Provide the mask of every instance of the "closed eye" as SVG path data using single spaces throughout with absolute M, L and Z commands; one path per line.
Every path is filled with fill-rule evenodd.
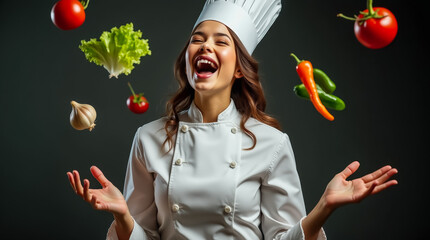
M 225 41 L 217 41 L 218 44 L 227 45 L 229 44 Z

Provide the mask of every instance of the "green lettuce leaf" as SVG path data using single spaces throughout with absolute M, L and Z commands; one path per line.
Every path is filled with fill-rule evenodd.
M 141 30 L 134 31 L 132 22 L 128 24 L 123 25 L 118 28 L 116 27 L 112 28 L 110 32 L 104 31 L 98 40 L 93 38 L 88 41 L 82 40 L 79 47 L 84 53 L 87 60 L 105 68 L 110 73 L 109 78 L 114 77 L 118 78 L 118 75 L 122 74 L 129 75 L 134 68 L 133 64 L 140 64 L 140 57 L 147 55 L 151 55 L 151 53 L 147 39 L 141 39 L 142 35 Z

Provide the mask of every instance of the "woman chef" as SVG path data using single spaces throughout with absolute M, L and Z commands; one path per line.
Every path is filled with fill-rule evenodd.
M 167 116 L 142 126 L 137 130 L 131 150 L 124 187 L 124 196 L 94 165 L 91 169 L 92 175 L 102 184 L 102 189 L 90 189 L 90 183 L 86 178 L 82 186 L 78 171 L 67 172 L 73 190 L 96 209 L 111 212 L 115 218 L 107 234 L 107 239 L 295 239 L 326 239 L 322 226 L 331 213 L 340 206 L 359 201 L 368 196 L 396 184 L 396 180 L 389 180 L 397 171 L 388 165 L 364 177 L 350 181 L 345 180 L 360 167 L 358 162 L 354 162 L 333 178 L 317 205 L 307 216 L 293 153 L 288 136 L 280 131 L 278 122 L 264 113 L 265 100 L 259 80 L 257 63 L 251 56 L 253 50 L 277 17 L 281 8 L 281 0 L 207 0 L 202 12 L 197 21 L 189 40 L 175 64 L 175 75 L 181 87 L 167 104 Z

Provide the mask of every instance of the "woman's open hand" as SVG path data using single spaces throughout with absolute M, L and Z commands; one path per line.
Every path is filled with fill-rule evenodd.
M 389 166 L 385 166 L 379 169 L 374 172 L 363 177 L 351 180 L 345 180 L 359 168 L 359 162 L 355 161 L 349 165 L 341 172 L 336 175 L 329 183 L 323 195 L 327 205 L 330 209 L 335 209 L 343 205 L 350 203 L 355 203 L 359 202 L 370 195 L 378 193 L 389 187 L 397 184 L 397 180 L 388 180 L 399 171 L 396 169 Z
M 128 213 L 128 208 L 125 200 L 121 192 L 105 177 L 100 169 L 94 166 L 91 166 L 90 170 L 92 174 L 101 185 L 103 189 L 90 189 L 90 183 L 88 179 L 84 179 L 84 185 L 82 186 L 80 178 L 78 171 L 74 170 L 73 173 L 67 171 L 67 175 L 70 183 L 76 194 L 82 197 L 86 202 L 90 203 L 93 208 L 97 210 L 102 210 L 110 212 L 115 215 L 122 216 Z

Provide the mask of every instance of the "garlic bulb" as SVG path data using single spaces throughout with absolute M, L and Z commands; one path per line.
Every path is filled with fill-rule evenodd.
M 71 101 L 72 109 L 72 111 L 70 115 L 70 122 L 71 126 L 77 130 L 80 130 L 89 129 L 90 132 L 95 126 L 94 122 L 97 116 L 96 111 L 91 105 L 87 104 L 80 104 L 75 101 Z

